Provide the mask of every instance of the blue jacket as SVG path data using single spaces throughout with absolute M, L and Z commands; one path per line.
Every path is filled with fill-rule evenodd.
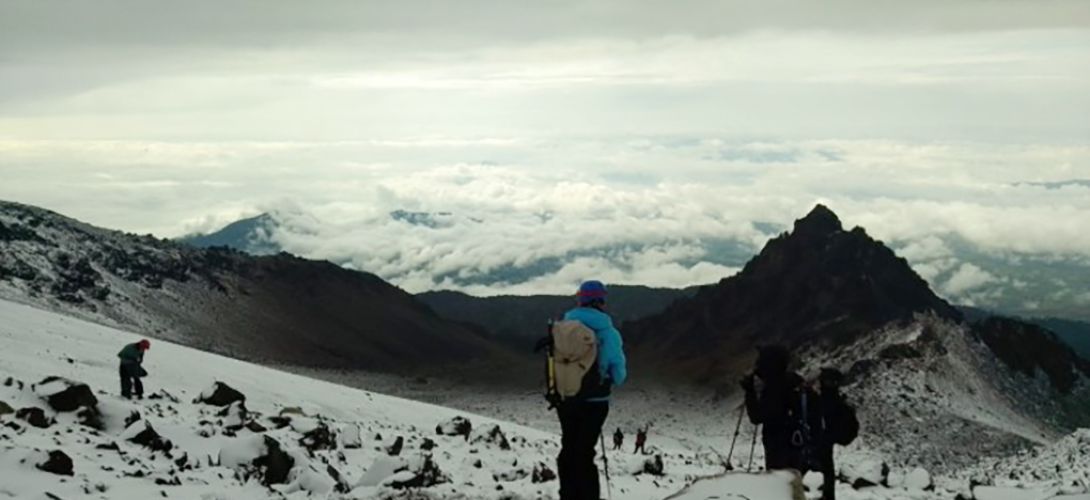
M 600 310 L 588 307 L 578 307 L 567 312 L 564 317 L 565 320 L 578 320 L 594 331 L 598 342 L 598 366 L 602 380 L 609 380 L 613 387 L 622 385 L 627 379 L 626 361 L 621 334 L 613 325 L 611 317 Z M 589 399 L 587 401 L 608 401 L 609 397 Z

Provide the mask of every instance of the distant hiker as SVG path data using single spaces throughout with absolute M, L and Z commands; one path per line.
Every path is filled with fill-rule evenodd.
M 120 360 L 119 373 L 121 385 L 121 393 L 123 397 L 130 398 L 134 396 L 138 399 L 143 398 L 143 386 L 141 378 L 148 374 L 142 367 L 143 355 L 150 347 L 150 341 L 145 339 L 135 343 L 126 345 L 118 354 Z
M 765 466 L 767 470 L 786 469 L 804 470 L 801 446 L 792 445 L 792 439 L 797 428 L 794 403 L 801 400 L 800 395 L 802 391 L 806 391 L 802 377 L 793 372 L 789 372 L 790 354 L 784 346 L 766 346 L 760 349 L 754 372 L 743 379 L 741 385 L 745 392 L 745 406 L 751 422 L 755 425 L 763 425 L 761 436 L 765 452 Z
M 647 436 L 647 428 L 641 428 L 637 430 L 634 453 L 646 454 L 645 447 Z
M 859 425 L 855 410 L 845 399 L 840 390 L 843 380 L 843 374 L 838 370 L 831 368 L 821 369 L 819 377 L 819 400 L 815 410 L 820 417 L 815 429 L 813 459 L 810 468 L 823 474 L 822 500 L 835 500 L 835 491 L 836 473 L 834 457 L 834 445 L 848 445 L 858 437 Z
M 620 428 L 617 428 L 613 434 L 613 438 L 614 450 L 620 450 L 623 444 L 623 440 L 624 436 Z
M 607 291 L 605 285 L 598 281 L 587 281 L 580 285 L 576 296 L 578 306 L 565 314 L 564 320 L 550 326 L 548 371 L 549 381 L 549 400 L 557 407 L 562 433 L 562 445 L 558 460 L 561 500 L 597 500 L 601 499 L 598 471 L 595 462 L 596 448 L 608 413 L 611 389 L 624 383 L 627 377 L 626 362 L 620 333 L 613 325 L 611 317 L 605 313 Z

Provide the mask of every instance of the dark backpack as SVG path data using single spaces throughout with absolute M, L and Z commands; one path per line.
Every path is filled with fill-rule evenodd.
M 850 444 L 858 437 L 860 426 L 855 410 L 851 405 L 841 398 L 837 400 L 831 409 L 833 411 L 826 411 L 825 422 L 825 431 L 829 441 L 839 445 L 845 446 Z

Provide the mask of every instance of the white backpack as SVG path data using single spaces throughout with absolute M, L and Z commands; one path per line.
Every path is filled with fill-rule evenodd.
M 574 396 L 580 392 L 584 378 L 596 361 L 598 353 L 597 339 L 594 332 L 580 321 L 567 320 L 553 323 L 551 330 L 552 344 L 552 355 L 550 359 L 550 385 L 549 390 L 562 400 Z

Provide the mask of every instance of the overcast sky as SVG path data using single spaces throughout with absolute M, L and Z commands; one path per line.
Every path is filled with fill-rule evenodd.
M 0 198 L 43 206 L 103 226 L 175 237 L 274 208 L 305 215 L 342 249 L 380 235 L 383 247 L 416 250 L 441 244 L 471 262 L 495 257 L 495 246 L 522 240 L 519 218 L 552 213 L 595 240 L 651 229 L 682 237 L 754 237 L 749 221 L 788 223 L 819 200 L 885 239 L 909 239 L 954 232 L 987 249 L 1090 257 L 1090 11 L 1084 0 L 572 1 L 147 2 L 143 0 L 78 2 L 0 0 Z M 450 211 L 490 222 L 478 230 L 430 240 L 390 231 L 345 237 L 344 227 L 364 224 L 395 209 Z M 729 270 L 692 268 L 656 271 L 652 281 L 674 284 Z

